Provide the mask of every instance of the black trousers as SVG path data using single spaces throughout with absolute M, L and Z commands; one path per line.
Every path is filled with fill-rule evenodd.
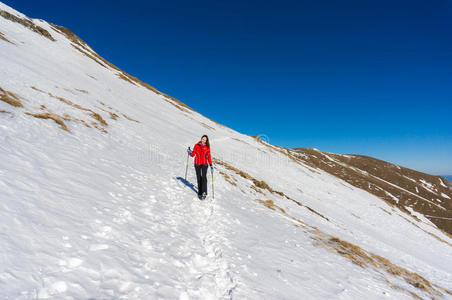
M 208 164 L 204 164 L 200 165 L 201 164 L 195 164 L 196 175 L 197 179 L 198 187 L 198 194 L 199 196 L 206 192 L 207 195 L 207 174 Z

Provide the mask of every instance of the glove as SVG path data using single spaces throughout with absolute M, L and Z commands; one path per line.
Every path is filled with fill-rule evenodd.
M 187 152 L 190 156 L 192 152 L 193 151 L 189 148 L 191 147 L 188 147 Z
M 213 165 L 210 165 L 211 171 L 213 174 L 214 170 Z

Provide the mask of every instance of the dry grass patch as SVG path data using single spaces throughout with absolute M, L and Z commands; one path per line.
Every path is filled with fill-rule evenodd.
M 72 43 L 71 44 L 72 46 L 81 53 L 89 58 L 104 68 L 107 68 L 102 62 L 98 60 L 92 55 L 86 52 L 76 45 Z
M 88 112 L 88 115 L 99 122 L 100 124 L 104 126 L 108 126 L 108 123 L 104 120 L 100 114 L 96 112 L 91 109 L 84 107 L 62 97 L 54 95 L 53 94 L 49 92 L 45 92 L 33 86 L 31 88 L 37 91 L 48 94 L 49 96 L 58 100 L 68 105 L 78 109 L 81 110 Z M 94 127 L 105 133 L 108 132 L 97 124 L 99 123 L 94 122 L 95 126 L 92 122 L 93 127 Z M 83 124 L 88 127 L 92 127 L 87 124 L 89 123 L 84 122 Z M 70 119 L 73 120 L 81 121 L 83 120 L 75 119 Z M 111 111 L 110 114 L 112 114 Z
M 83 120 L 76 118 L 71 117 L 68 113 L 59 118 L 68 121 L 75 121 L 81 123 L 85 126 L 89 128 L 93 127 L 99 130 L 104 133 L 108 133 L 109 132 L 99 125 L 108 126 L 108 123 L 104 120 L 100 114 L 96 112 L 91 109 L 76 104 L 71 101 L 59 96 L 54 95 L 49 92 L 45 92 L 33 86 L 32 87 L 33 89 L 49 95 L 49 96 L 77 109 L 88 112 L 89 116 L 99 122 L 92 121 L 91 124 Z M 111 114 L 117 116 L 116 114 L 109 112 L 111 116 Z
M 227 169 L 233 171 L 240 176 L 253 182 L 254 188 L 252 187 L 254 189 L 258 188 L 260 189 L 269 191 L 270 193 L 277 194 L 284 197 L 288 199 L 292 199 L 286 195 L 282 192 L 274 190 L 264 181 L 258 180 L 253 177 L 247 173 L 232 166 L 218 159 L 214 158 L 214 162 L 220 165 L 221 165 Z
M 238 141 L 249 145 L 249 143 L 237 138 L 232 137 L 234 138 L 231 139 Z
M 104 133 L 108 133 L 108 131 L 103 128 L 104 127 L 99 126 L 99 124 L 93 121 L 92 120 L 91 124 L 93 127 L 99 130 Z
M 361 217 L 353 213 L 351 213 L 351 215 L 359 219 L 361 219 Z
M 110 118 L 114 120 L 116 120 L 119 118 L 119 114 L 118 116 L 117 114 L 113 112 L 108 110 L 101 107 L 97 107 L 96 105 L 96 108 L 98 108 L 103 111 L 109 114 Z M 101 104 L 105 106 L 102 102 Z M 108 108 L 112 109 L 111 107 Z
M 110 118 L 114 120 L 118 119 L 119 117 L 116 113 L 110 112 L 109 111 Z
M 77 104 L 72 104 L 72 106 L 80 110 L 91 112 L 94 112 L 91 109 L 87 108 L 84 107 Z M 65 99 L 60 97 L 59 96 L 59 100 L 63 101 L 60 99 Z
M 130 83 L 134 85 L 136 85 L 130 78 L 126 76 L 121 72 L 122 73 L 117 73 L 116 75 L 121 79 Z
M 265 195 L 265 194 L 262 190 L 258 188 L 254 185 L 252 185 L 249 187 L 258 193 Z
M 262 204 L 266 207 L 274 211 L 278 211 L 280 212 L 286 217 L 290 219 L 295 222 L 295 226 L 298 227 L 305 227 L 303 228 L 310 227 L 300 219 L 296 218 L 289 214 L 281 207 L 274 203 L 273 200 L 266 200 L 256 199 L 256 201 Z M 241 191 L 244 193 L 245 193 L 243 190 Z
M 234 186 L 237 186 L 236 182 L 234 180 L 236 179 L 232 179 L 234 178 L 230 176 L 226 173 L 222 171 L 219 171 L 220 174 L 224 177 L 227 182 Z
M 275 209 L 275 205 L 273 201 L 271 200 L 265 200 L 255 199 L 261 203 L 265 206 L 273 210 Z
M 386 283 L 387 283 L 389 287 L 395 290 L 404 292 L 411 295 L 414 298 L 412 299 L 422 300 L 424 299 L 415 293 L 406 289 L 406 288 L 394 284 L 387 279 L 385 278 L 383 278 Z
M 308 208 L 307 209 L 310 211 L 319 216 L 327 221 L 330 221 L 329 218 L 328 218 L 315 210 L 308 206 L 304 205 L 301 206 Z
M 380 207 L 380 209 L 389 215 L 392 215 L 392 213 L 388 211 L 383 208 Z
M 253 177 L 247 173 L 236 168 L 218 159 L 214 158 L 213 157 L 213 161 L 217 164 L 221 165 L 227 169 L 233 171 L 240 176 L 244 178 L 252 181 L 254 184 L 249 187 L 259 193 L 263 194 L 265 190 L 270 192 L 270 193 L 278 195 L 292 201 L 293 202 L 302 207 L 304 207 L 315 214 L 319 216 L 327 221 L 331 221 L 327 217 L 308 206 L 304 205 L 300 202 L 296 200 L 291 198 L 283 193 L 284 192 L 277 191 L 273 189 L 264 181 L 258 180 Z
M 59 100 L 60 101 L 68 105 L 73 106 L 75 107 L 73 102 L 71 102 L 71 101 L 59 96 L 56 96 L 52 95 L 49 91 L 48 95 L 52 97 Z M 76 107 L 82 109 L 84 108 L 81 107 Z M 83 109 L 86 110 L 88 109 Z
M 266 200 L 256 199 L 257 201 L 261 203 L 268 208 L 269 208 L 276 211 L 277 210 L 284 214 L 287 214 L 285 210 L 279 206 L 275 204 L 272 200 Z
M 204 127 L 208 129 L 215 130 L 215 128 L 206 124 L 203 122 L 200 123 L 204 126 Z
M 89 112 L 89 116 L 90 116 L 95 119 L 101 124 L 104 126 L 108 126 L 107 122 L 97 113 L 93 111 L 92 110 L 90 114 Z
M 64 113 L 62 116 L 62 120 L 63 119 L 67 121 L 72 121 L 77 119 L 72 118 L 68 113 Z
M 358 246 L 348 242 L 340 239 L 336 237 L 328 237 L 330 238 L 326 241 L 331 247 L 334 250 L 339 254 L 351 260 L 353 263 L 363 267 L 367 266 L 369 264 L 375 267 L 378 267 L 378 265 L 363 249 Z
M 34 86 L 31 86 L 32 89 L 38 91 L 42 93 L 47 93 L 42 90 Z
M 15 107 L 23 107 L 23 104 L 22 104 L 18 95 L 10 91 L 7 91 L 1 88 L 0 89 L 0 100 L 11 105 Z
M 33 114 L 33 113 L 26 112 L 27 115 L 30 115 L 36 118 L 45 119 L 51 119 L 55 121 L 56 123 L 60 125 L 60 128 L 64 130 L 69 132 L 69 130 L 66 125 L 58 114 L 52 113 L 46 112 L 48 113 L 37 113 Z
M 177 108 L 178 109 L 182 111 L 183 112 L 190 113 L 192 112 L 186 109 L 180 105 L 170 100 L 167 100 L 167 102 L 171 104 Z
M 128 120 L 135 122 L 140 123 L 140 122 L 124 114 L 122 114 L 124 117 L 125 118 Z
M 348 259 L 353 263 L 363 268 L 370 267 L 382 274 L 382 272 L 401 278 L 410 285 L 425 292 L 434 297 L 443 295 L 441 291 L 445 289 L 434 287 L 427 279 L 416 273 L 394 264 L 388 259 L 365 250 L 358 246 L 330 235 L 322 232 L 317 229 L 313 229 L 310 231 L 316 235 L 316 244 L 334 251 L 344 257 Z
M 0 110 L 0 114 L 1 113 L 11 114 L 11 112 L 4 110 Z
M 76 121 L 80 122 L 80 123 L 89 128 L 93 128 L 84 120 L 78 119 L 76 119 Z
M 382 268 L 388 273 L 393 275 L 402 277 L 407 283 L 417 288 L 425 291 L 429 293 L 429 294 L 442 295 L 440 291 L 434 288 L 432 284 L 426 279 L 420 275 L 414 272 L 408 270 L 402 267 L 397 266 L 385 258 L 375 254 L 371 254 L 371 257 L 376 261 L 380 268 Z
M 62 26 L 56 25 L 54 24 L 50 24 L 51 26 L 55 31 L 60 33 L 66 36 L 66 38 L 67 38 L 74 43 L 84 47 L 86 46 L 86 43 L 76 35 L 70 30 L 69 29 Z
M 15 45 L 15 44 L 7 39 L 3 34 L 3 33 L 0 32 L 0 39 L 7 42 L 12 44 Z
M 85 94 L 88 94 L 88 91 L 87 90 L 79 89 L 75 88 L 75 90 Z

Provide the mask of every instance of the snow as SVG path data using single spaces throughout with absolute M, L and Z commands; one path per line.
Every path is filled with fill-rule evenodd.
M 403 177 L 413 182 L 416 182 L 416 180 L 404 175 L 402 175 Z
M 370 268 L 362 268 L 334 251 L 320 247 L 313 242 L 315 235 L 286 215 L 292 216 L 313 227 L 389 259 L 396 264 L 418 273 L 439 286 L 448 287 L 452 281 L 452 256 L 449 245 L 424 232 L 428 224 L 413 225 L 404 218 L 402 212 L 387 214 L 392 208 L 380 199 L 322 171 L 315 172 L 252 138 L 220 125 L 198 114 L 181 111 L 162 96 L 118 78 L 117 71 L 101 66 L 72 47 L 67 39 L 45 23 L 39 22 L 57 41 L 53 42 L 22 26 L 0 17 L 0 30 L 13 44 L 0 41 L 0 88 L 19 94 L 25 108 L 14 108 L 0 101 L 0 110 L 11 111 L 12 115 L 0 113 L 0 245 L 0 298 L 27 299 L 94 299 L 109 298 L 127 299 L 339 299 L 411 299 L 409 292 L 391 288 L 385 280 L 425 297 L 429 296 L 397 277 L 382 274 Z M 186 159 L 185 147 L 194 145 L 205 132 L 210 135 L 213 157 L 228 163 L 327 217 L 330 221 L 284 197 L 265 191 L 261 194 L 250 188 L 251 181 L 220 165 L 215 166 L 215 199 L 210 194 L 206 201 L 198 201 L 194 191 L 195 177 L 191 159 L 187 179 L 183 181 Z M 52 97 L 48 93 L 68 100 L 97 112 L 108 122 L 107 134 L 74 121 L 65 122 L 71 132 L 62 131 L 54 121 L 34 118 L 23 112 L 40 112 L 41 105 L 56 113 L 67 113 L 78 119 L 91 120 L 86 111 L 74 108 Z M 264 206 L 256 199 L 271 200 L 288 214 Z M 450 243 L 451 239 L 436 228 L 428 226 L 431 233 Z M 237 185 L 231 185 L 218 171 L 233 177 Z M 120 117 L 114 121 L 103 109 L 117 113 Z M 122 113 L 140 122 L 129 121 Z M 1 3 L 0 9 L 12 10 Z
M 414 216 L 418 218 L 424 223 L 429 224 L 433 226 L 435 226 L 431 221 L 422 214 L 415 211 L 412 207 L 406 206 L 405 208 Z
M 391 192 L 384 191 L 386 195 L 387 194 L 389 196 L 397 203 L 399 202 L 399 199 L 390 193 Z
M 418 180 L 420 181 L 422 186 L 427 190 L 433 193 L 438 193 L 435 190 L 434 185 L 432 183 L 425 181 L 427 180 L 422 179 Z

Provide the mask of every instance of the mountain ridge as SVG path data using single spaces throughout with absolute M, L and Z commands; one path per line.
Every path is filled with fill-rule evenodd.
M 256 137 L 248 136 L 216 123 L 155 90 L 105 61 L 89 47 L 64 30 L 42 20 L 29 19 L 0 2 L 0 8 L 43 28 L 32 31 L 33 26 L 0 18 L 0 64 L 5 67 L 0 70 L 0 155 L 4 158 L 0 162 L 1 243 L 0 296 L 20 299 L 39 298 L 95 298 L 248 299 L 276 298 L 299 299 L 300 294 L 305 298 L 373 299 L 450 298 L 452 293 L 447 287 L 452 278 L 448 261 L 452 239 L 421 213 L 385 201 L 330 172 L 340 165 L 354 181 L 364 176 L 347 158 L 312 150 L 293 150 L 269 144 Z M 197 201 L 194 191 L 194 175 L 191 167 L 186 180 L 181 178 L 186 166 L 186 146 L 196 142 L 201 132 L 210 134 L 215 165 L 215 196 L 204 202 Z M 425 181 L 434 189 L 441 183 Z M 41 34 L 45 29 L 55 41 Z

